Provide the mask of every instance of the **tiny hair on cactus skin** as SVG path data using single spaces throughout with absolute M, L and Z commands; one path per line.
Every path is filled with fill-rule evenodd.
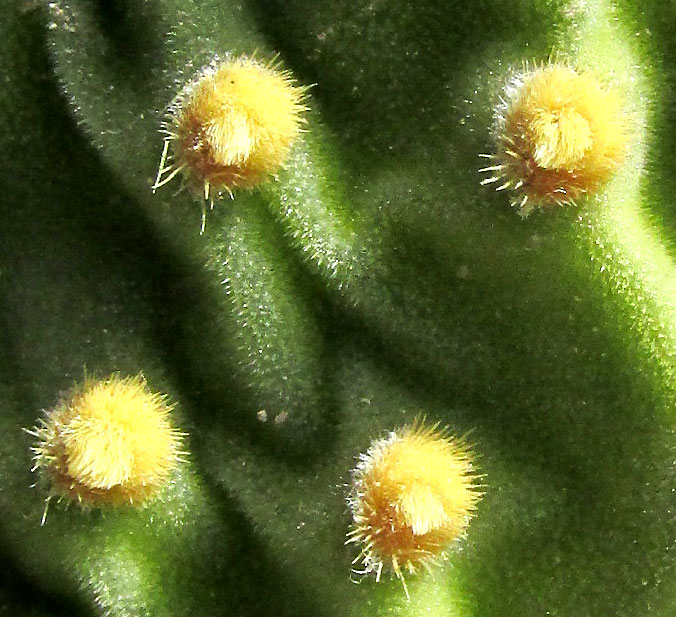
M 162 129 L 165 135 L 163 150 L 153 192 L 169 182 L 178 174 L 183 174 L 204 199 L 202 206 L 202 233 L 206 214 L 204 203 L 210 202 L 212 209 L 214 195 L 221 197 L 225 192 L 232 198 L 234 189 L 256 187 L 282 167 L 295 140 L 302 131 L 303 113 L 308 109 L 304 103 L 308 87 L 296 86 L 289 71 L 280 69 L 276 60 L 265 62 L 244 55 L 237 57 L 216 58 L 182 89 L 170 105 Z
M 52 410 L 48 411 L 35 428 L 25 431 L 37 438 L 37 443 L 32 447 L 34 464 L 32 470 L 40 473 L 50 486 L 50 497 L 66 498 L 89 506 L 130 504 L 142 505 L 152 500 L 169 481 L 170 474 L 186 453 L 180 449 L 185 434 L 172 427 L 169 417 L 175 405 L 167 403 L 166 396 L 150 391 L 143 376 L 122 377 L 114 374 L 105 379 L 97 380 L 86 377 L 83 383 L 74 387 Z
M 378 582 L 384 566 L 389 566 L 403 585 L 407 598 L 409 594 L 402 570 L 412 574 L 420 567 L 427 569 L 447 556 L 446 550 L 464 534 L 482 493 L 478 481 L 480 477 L 473 464 L 473 457 L 465 439 L 453 437 L 446 429 L 440 429 L 438 424 L 425 426 L 423 420 L 416 419 L 413 424 L 391 432 L 386 438 L 375 440 L 366 452 L 360 455 L 358 464 L 352 473 L 352 483 L 348 501 L 353 520 L 346 544 L 356 543 L 361 551 L 352 563 L 363 562 L 363 570 L 354 570 L 358 574 L 375 573 Z
M 620 98 L 614 91 L 602 87 L 594 77 L 586 73 L 579 73 L 565 63 L 552 62 L 531 69 L 527 66 L 509 82 L 505 90 L 505 98 L 497 109 L 495 131 L 497 146 L 495 154 L 481 154 L 490 163 L 478 171 L 489 175 L 481 181 L 481 185 L 496 184 L 498 192 L 509 188 L 513 194 L 512 203 L 524 218 L 535 209 L 558 205 L 575 204 L 577 199 L 600 188 L 610 177 L 623 160 L 627 140 L 625 119 Z

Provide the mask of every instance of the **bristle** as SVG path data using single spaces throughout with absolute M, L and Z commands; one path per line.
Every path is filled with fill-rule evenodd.
M 283 166 L 292 145 L 302 131 L 303 114 L 308 108 L 305 104 L 307 87 L 297 86 L 288 70 L 280 70 L 277 57 L 267 63 L 251 57 L 242 56 L 221 61 L 217 59 L 201 71 L 197 78 L 186 84 L 169 107 L 168 116 L 160 129 L 166 137 L 153 192 L 169 182 L 181 172 L 207 201 L 226 193 L 232 196 L 235 189 L 255 187 L 273 175 Z M 165 165 L 170 157 L 175 163 Z
M 529 69 L 512 79 L 505 89 L 506 100 L 502 100 L 496 111 L 496 130 L 497 142 L 494 157 L 498 164 L 482 168 L 479 173 L 502 172 L 481 181 L 481 186 L 504 180 L 495 190 L 511 189 L 517 194 L 513 202 L 524 216 L 537 207 L 545 208 L 554 205 L 568 205 L 584 194 L 596 191 L 607 181 L 623 159 L 627 136 L 625 122 L 620 101 L 616 94 L 601 87 L 591 75 L 577 73 L 566 64 L 555 62 Z
M 385 439 L 376 440 L 365 454 L 361 454 L 353 476 L 352 488 L 348 500 L 353 516 L 353 525 L 346 542 L 360 544 L 361 550 L 355 561 L 364 563 L 363 573 L 375 572 L 378 579 L 385 563 L 402 582 L 408 595 L 402 570 L 413 573 L 420 567 L 427 569 L 438 561 L 453 542 L 462 536 L 481 496 L 469 448 L 464 440 L 452 437 L 446 429 L 440 429 L 439 425 L 427 426 L 420 420 L 393 433 Z
M 43 475 L 53 494 L 90 505 L 130 503 L 141 504 L 154 497 L 167 482 L 171 471 L 186 453 L 180 447 L 185 434 L 173 428 L 168 419 L 173 406 L 168 404 L 164 396 L 151 392 L 141 375 L 123 378 L 115 374 L 102 381 L 86 379 L 83 385 L 77 387 L 39 422 L 30 432 L 39 441 L 33 446 L 34 460 L 33 469 Z

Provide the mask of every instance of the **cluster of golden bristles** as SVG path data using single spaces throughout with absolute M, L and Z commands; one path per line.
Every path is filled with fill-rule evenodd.
M 130 503 L 140 505 L 155 497 L 167 482 L 171 471 L 181 459 L 182 434 L 171 426 L 169 416 L 173 406 L 168 404 L 164 396 L 151 392 L 142 376 L 124 377 L 115 374 L 103 380 L 86 379 L 82 385 L 78 386 L 41 420 L 39 425 L 29 432 L 39 440 L 34 447 L 34 470 L 39 470 L 48 482 L 53 495 L 67 498 L 89 505 Z
M 304 122 L 302 114 L 308 108 L 303 104 L 307 88 L 296 86 L 289 72 L 281 70 L 273 63 L 263 63 L 253 58 L 242 56 L 221 61 L 216 60 L 183 88 L 169 107 L 168 118 L 164 125 L 165 141 L 154 190 L 164 185 L 180 173 L 203 194 L 206 201 L 225 192 L 231 195 L 236 188 L 253 188 L 278 171 L 283 164 Z M 202 227 L 204 230 L 204 209 Z
M 497 150 L 494 154 L 481 155 L 492 163 L 480 170 L 490 174 L 480 184 L 497 184 L 497 190 L 511 189 L 514 195 L 513 203 L 525 217 L 535 208 L 572 203 L 585 194 L 593 192 L 605 183 L 623 160 L 627 136 L 620 98 L 614 91 L 603 88 L 591 75 L 577 72 L 566 64 L 552 63 L 522 73 L 512 80 L 506 90 L 506 100 L 497 110 L 496 126 Z
M 445 556 L 450 545 L 462 536 L 481 496 L 477 475 L 467 443 L 462 439 L 455 438 L 435 425 L 427 427 L 420 422 L 390 433 L 387 438 L 375 441 L 361 458 L 353 474 L 351 492 L 348 501 L 353 515 L 353 526 L 346 543 L 357 543 L 361 550 L 354 563 L 361 561 L 364 566 L 360 573 L 375 572 L 378 581 L 386 564 L 402 582 L 408 594 L 402 570 L 413 573 L 420 567 L 427 568 Z

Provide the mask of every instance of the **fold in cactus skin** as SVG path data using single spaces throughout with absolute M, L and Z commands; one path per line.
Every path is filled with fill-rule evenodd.
M 674 88 L 673 5 L 636 14 L 630 3 L 516 2 L 508 10 L 498 2 L 329 2 L 199 2 L 92 3 L 76 0 L 43 6 L 23 1 L 0 8 L 0 144 L 5 152 L 0 257 L 1 423 L 0 495 L 2 548 L 18 579 L 0 603 L 10 614 L 155 615 L 531 615 L 672 615 L 674 603 L 673 427 L 676 312 L 673 273 L 673 113 L 668 92 Z M 165 500 L 145 510 L 86 511 L 55 503 L 40 528 L 45 494 L 31 487 L 29 437 L 23 433 L 87 369 L 88 373 L 143 372 L 149 382 L 175 399 L 191 453 Z M 308 130 L 291 153 L 286 169 L 259 191 L 217 203 L 200 237 L 200 206 L 189 193 L 154 195 L 150 191 L 162 145 L 161 112 L 183 83 L 216 53 L 252 53 L 275 55 L 301 84 L 315 84 L 309 98 Z M 407 578 L 410 603 L 397 580 L 351 582 L 346 487 L 356 457 L 372 440 L 410 422 L 419 413 L 472 437 L 485 481 L 485 496 L 462 544 L 438 573 Z M 478 153 L 491 151 L 493 113 L 507 80 L 527 62 L 545 61 L 553 51 L 621 92 L 631 132 L 626 160 L 605 190 L 571 208 L 535 213 L 523 222 L 501 196 L 481 189 Z

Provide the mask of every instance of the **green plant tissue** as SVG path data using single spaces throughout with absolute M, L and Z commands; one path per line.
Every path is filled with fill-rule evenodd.
M 676 263 L 676 106 L 676 4 L 602 0 L 422 0 L 200 0 L 6 0 L 0 7 L 0 429 L 0 551 L 0 614 L 9 616 L 142 617 L 222 616 L 669 617 L 676 612 Z M 353 572 L 360 549 L 345 543 L 352 520 L 346 500 L 354 466 L 372 442 L 422 417 L 468 439 L 485 493 L 465 534 L 436 568 L 405 575 L 409 594 L 387 566 L 379 579 Z M 185 434 L 185 457 L 161 497 L 144 507 L 90 508 L 52 498 L 43 482 L 31 471 L 34 441 L 28 431 L 85 375 L 103 376 L 143 374 L 149 385 L 177 404 L 171 420 Z M 627 129 L 627 155 L 609 182 L 572 205 L 541 209 L 522 219 L 505 193 L 481 184 L 485 155 L 495 151 L 496 111 L 520 72 L 552 61 L 589 73 L 620 95 Z M 305 125 L 282 168 L 260 187 L 208 202 L 176 178 L 153 192 L 165 138 L 160 131 L 168 106 L 186 82 L 214 59 L 244 55 L 278 62 L 306 92 Z

